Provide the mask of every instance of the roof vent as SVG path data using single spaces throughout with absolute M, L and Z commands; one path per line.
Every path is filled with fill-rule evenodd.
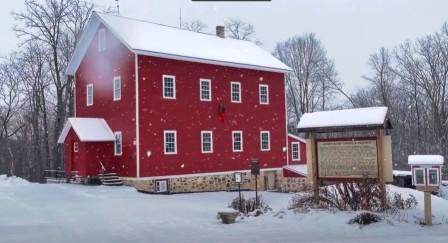
M 216 35 L 221 38 L 225 38 L 225 27 L 220 25 L 219 25 L 217 26 L 216 27 Z

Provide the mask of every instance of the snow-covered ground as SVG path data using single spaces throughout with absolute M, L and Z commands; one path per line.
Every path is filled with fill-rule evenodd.
M 343 212 L 332 213 L 325 211 L 314 211 L 302 214 L 296 214 L 287 209 L 292 194 L 261 192 L 274 211 L 262 216 L 243 219 L 232 225 L 223 225 L 216 219 L 216 213 L 227 206 L 231 199 L 237 196 L 237 192 L 221 192 L 166 195 L 155 195 L 138 193 L 133 188 L 123 187 L 88 186 L 65 184 L 32 184 L 18 178 L 13 179 L 0 176 L 0 242 L 10 243 L 19 242 L 43 242 L 47 243 L 58 242 L 68 243 L 75 242 L 238 242 L 373 242 L 448 242 L 448 201 L 437 197 L 432 197 L 435 226 L 429 227 L 420 226 L 416 223 L 423 213 L 421 202 L 416 210 L 409 210 L 402 213 L 402 220 L 395 219 L 389 222 L 376 223 L 362 228 L 346 223 L 355 213 Z M 420 203 L 423 199 L 423 194 L 417 191 L 390 186 L 389 190 L 401 192 L 404 196 L 410 193 L 415 195 Z M 245 192 L 246 197 L 253 193 Z

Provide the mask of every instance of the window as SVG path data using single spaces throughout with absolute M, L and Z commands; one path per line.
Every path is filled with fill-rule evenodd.
M 101 28 L 98 32 L 98 51 L 101 52 L 105 50 L 106 50 L 106 32 L 104 28 Z
M 213 151 L 213 138 L 212 131 L 201 131 L 201 152 L 204 153 L 212 153 Z
M 156 180 L 155 183 L 155 192 L 167 192 L 168 187 L 167 184 L 168 184 L 167 180 Z
M 73 145 L 73 150 L 74 152 L 78 152 L 79 150 L 79 146 L 78 142 L 74 142 Z
M 231 82 L 231 102 L 234 103 L 241 103 L 241 84 L 238 82 Z
M 414 169 L 415 174 L 414 175 L 414 183 L 415 185 L 424 186 L 425 184 L 425 177 L 424 168 L 418 168 Z
M 205 79 L 200 79 L 200 100 L 203 101 L 211 101 L 211 80 Z
M 262 83 L 259 87 L 259 100 L 260 104 L 269 104 L 269 89 L 268 85 L 262 85 Z
M 92 106 L 93 104 L 93 84 L 88 84 L 86 88 L 87 89 L 86 94 L 86 100 L 87 98 L 86 102 L 87 106 Z
M 113 100 L 116 101 L 120 100 L 121 98 L 121 77 L 119 76 L 115 76 L 113 80 Z
M 233 152 L 242 152 L 243 150 L 243 136 L 242 131 L 233 131 L 232 134 L 232 148 Z
M 175 76 L 167 75 L 163 75 L 163 98 L 168 99 L 175 99 L 176 97 L 176 95 Z
M 177 154 L 177 136 L 176 131 L 164 131 L 164 154 Z
M 270 149 L 270 132 L 268 131 L 261 131 L 260 134 L 260 147 L 261 151 L 269 151 Z
M 434 168 L 428 168 L 427 171 L 428 185 L 431 186 L 439 186 L 439 170 Z
M 122 133 L 118 131 L 114 133 L 115 137 L 114 146 L 114 155 L 117 156 L 121 156 L 122 154 Z
M 292 159 L 293 161 L 297 161 L 300 160 L 300 143 L 298 142 L 292 142 L 291 145 L 291 153 Z

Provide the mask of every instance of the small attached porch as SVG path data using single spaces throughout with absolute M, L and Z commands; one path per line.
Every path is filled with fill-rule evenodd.
M 69 182 L 81 183 L 88 184 L 96 181 L 105 184 L 109 183 L 114 184 L 121 185 L 122 183 L 116 173 L 116 166 L 113 159 L 114 153 L 115 136 L 105 120 L 101 118 L 69 118 L 64 127 L 58 140 L 58 143 L 64 144 L 64 172 L 65 176 Z

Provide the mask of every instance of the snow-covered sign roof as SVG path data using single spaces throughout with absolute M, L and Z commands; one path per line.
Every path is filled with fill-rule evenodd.
M 305 164 L 299 164 L 295 165 L 287 165 L 282 168 L 284 168 L 298 174 L 302 175 L 306 177 L 307 175 L 307 165 Z
M 297 127 L 299 132 L 316 131 L 328 131 L 349 128 L 378 128 L 382 127 L 387 128 L 391 127 L 390 123 L 386 117 L 388 109 L 387 107 L 370 107 L 366 108 L 362 108 L 339 110 L 315 112 L 311 113 L 305 113 L 301 118 Z
M 67 68 L 66 73 L 69 75 L 74 75 L 86 52 L 90 43 L 101 23 L 112 32 L 111 33 L 133 52 L 138 54 L 190 61 L 229 66 L 271 71 L 280 72 L 286 72 L 291 70 L 291 69 L 266 51 L 252 42 L 227 38 L 221 38 L 214 35 L 194 32 L 178 28 L 120 16 L 101 14 L 94 12 L 84 30 L 79 43 Z
M 86 142 L 85 141 L 91 142 L 110 141 L 115 141 L 114 135 L 112 131 L 104 119 L 100 118 L 69 118 L 66 123 L 62 131 L 60 137 L 59 135 L 58 143 L 64 143 L 65 139 L 69 132 L 72 127 L 80 141 Z
M 408 158 L 408 164 L 411 165 L 443 165 L 444 163 L 444 157 L 440 155 L 410 155 Z

